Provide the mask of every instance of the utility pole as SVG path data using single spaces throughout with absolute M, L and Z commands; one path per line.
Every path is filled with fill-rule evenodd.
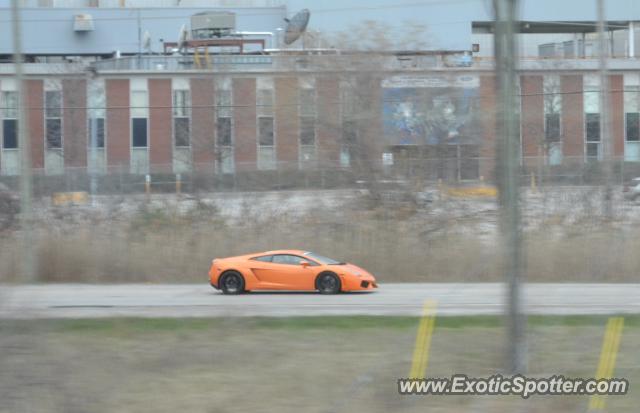
M 30 150 L 30 139 L 28 129 L 26 102 L 27 93 L 24 79 L 20 19 L 19 0 L 12 0 L 11 7 L 15 75 L 17 87 L 18 103 L 18 145 L 20 153 L 20 209 L 20 223 L 23 235 L 22 240 L 23 244 L 21 249 L 23 259 L 22 266 L 22 277 L 29 282 L 36 282 L 35 261 L 32 229 L 32 184 Z
M 610 133 L 609 110 L 609 86 L 607 68 L 608 47 L 605 37 L 605 31 L 604 0 L 597 0 L 598 31 L 599 33 L 599 63 L 600 85 L 599 101 L 600 117 L 600 134 L 602 145 L 602 161 L 604 185 L 603 210 L 605 218 L 610 221 L 613 217 L 612 196 L 613 158 L 612 160 L 613 144 Z
M 499 141 L 497 147 L 497 154 L 499 169 L 498 175 L 500 199 L 502 241 L 504 254 L 504 273 L 508 286 L 507 300 L 508 362 L 507 367 L 510 373 L 525 373 L 527 364 L 526 357 L 526 317 L 523 310 L 522 302 L 521 281 L 524 273 L 523 266 L 519 184 L 519 144 L 517 120 L 515 110 L 517 104 L 516 93 L 516 23 L 515 19 L 519 0 L 494 0 L 495 20 L 495 60 L 499 102 L 497 116 Z

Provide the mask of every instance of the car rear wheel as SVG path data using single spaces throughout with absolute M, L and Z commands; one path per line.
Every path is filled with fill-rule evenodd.
M 228 271 L 223 274 L 220 283 L 220 288 L 224 294 L 232 295 L 237 294 L 244 292 L 245 283 L 243 278 L 241 274 L 235 271 Z
M 341 289 L 341 285 L 340 281 L 336 275 L 331 273 L 324 273 L 319 276 L 317 280 L 316 284 L 318 291 L 322 294 L 335 294 L 339 293 Z

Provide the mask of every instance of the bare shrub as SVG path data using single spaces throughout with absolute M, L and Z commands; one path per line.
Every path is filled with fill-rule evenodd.
M 363 266 L 375 274 L 383 282 L 408 281 L 499 281 L 501 255 L 498 246 L 495 202 L 437 197 L 427 204 L 419 204 L 403 196 L 405 190 L 380 192 L 383 196 L 380 205 L 372 204 L 365 190 L 339 195 L 353 197 L 341 204 L 323 197 L 306 199 L 307 204 L 289 203 L 292 194 L 283 192 L 260 197 L 248 195 L 241 197 L 235 206 L 223 208 L 212 198 L 155 198 L 148 202 L 108 204 L 106 210 L 82 219 L 67 220 L 68 213 L 42 218 L 34 238 L 39 260 L 39 277 L 41 281 L 66 282 L 206 282 L 209 265 L 213 258 L 281 248 L 296 248 L 314 251 Z M 527 279 L 533 281 L 635 281 L 640 258 L 635 252 L 640 246 L 640 238 L 632 225 L 623 230 L 591 214 L 590 197 L 582 193 L 547 196 L 543 207 L 529 209 L 529 227 L 525 234 L 527 263 Z M 0 251 L 0 281 L 16 281 L 20 261 L 19 232 L 4 234 Z M 581 199 L 587 199 L 579 209 L 570 207 Z

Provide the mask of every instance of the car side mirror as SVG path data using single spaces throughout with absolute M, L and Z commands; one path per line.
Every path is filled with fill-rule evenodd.
M 310 267 L 308 266 L 310 265 L 308 261 L 303 261 L 305 260 L 301 261 L 300 260 L 300 265 L 304 268 Z

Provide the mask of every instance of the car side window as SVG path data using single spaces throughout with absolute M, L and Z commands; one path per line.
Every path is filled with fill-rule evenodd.
M 299 256 L 293 255 L 279 254 L 281 255 L 274 255 L 272 262 L 278 264 L 299 265 L 301 261 L 308 262 L 311 266 L 316 264 L 304 258 Z
M 252 260 L 254 260 L 264 262 L 272 262 L 273 255 L 267 255 L 267 256 L 263 256 L 257 257 L 252 258 Z

